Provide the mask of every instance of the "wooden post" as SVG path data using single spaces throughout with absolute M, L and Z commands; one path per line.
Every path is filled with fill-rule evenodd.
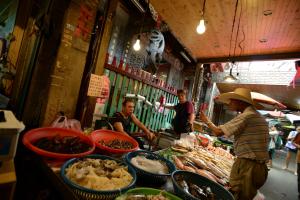
M 111 38 L 111 34 L 113 26 L 113 20 L 115 16 L 116 8 L 117 8 L 118 0 L 110 0 L 109 3 L 108 13 L 105 24 L 103 34 L 97 59 L 96 64 L 95 74 L 102 75 L 104 71 L 105 60 L 107 51 L 109 46 L 109 43 Z
M 19 8 L 23 8 L 18 10 L 18 13 L 16 19 L 16 24 L 12 33 L 15 38 L 15 40 L 11 42 L 10 47 L 8 53 L 8 58 L 10 58 L 10 61 L 13 66 L 16 66 L 16 76 L 13 83 L 14 87 L 13 86 L 12 91 L 10 103 L 14 108 L 16 110 L 14 110 L 17 115 L 17 117 L 20 117 L 22 111 L 18 111 L 18 113 L 15 111 L 18 109 L 17 104 L 19 99 L 23 84 L 22 79 L 24 79 L 24 74 L 22 74 L 26 72 L 26 67 L 22 64 L 20 60 L 24 59 L 25 56 L 19 57 L 21 55 L 22 47 L 22 43 L 26 30 L 26 25 L 29 25 L 28 21 L 32 7 L 33 2 L 34 1 L 31 0 L 27 1 L 19 1 Z M 30 44 L 30 42 L 27 38 L 26 43 Z M 24 47 L 24 43 L 26 42 L 23 42 Z
M 26 67 L 26 73 L 21 75 L 26 75 L 24 82 L 22 80 L 22 88 L 18 100 L 18 116 L 22 115 L 23 122 L 29 127 L 33 127 L 40 126 L 44 119 L 46 111 L 47 102 L 49 99 L 49 90 L 51 82 L 50 74 L 52 74 L 58 52 L 58 48 L 61 41 L 61 34 L 64 26 L 63 23 L 65 12 L 69 5 L 69 1 L 58 1 L 47 1 L 45 4 L 41 2 L 42 9 L 39 10 L 38 16 L 46 15 L 50 18 L 51 24 L 55 24 L 55 31 L 51 32 L 51 37 L 47 37 L 46 32 L 39 30 L 39 34 L 26 28 L 23 40 L 26 44 L 30 40 L 29 48 L 20 49 L 20 53 L 17 62 L 19 66 L 17 67 Z M 28 19 L 33 22 L 29 24 L 32 28 L 35 26 L 33 18 Z M 45 21 L 41 21 L 43 25 L 47 26 Z M 25 63 L 22 54 L 24 53 Z
M 103 75 L 104 71 L 104 67 L 106 63 L 106 58 L 107 52 L 109 45 L 113 23 L 117 6 L 118 2 L 118 0 L 110 0 L 109 2 L 107 14 L 105 21 L 103 32 L 100 44 L 99 50 L 96 61 L 96 65 L 94 73 L 98 75 Z M 86 102 L 81 100 L 77 105 L 77 109 L 83 105 L 80 104 L 85 104 L 82 110 L 77 112 L 76 116 L 77 116 L 78 119 L 79 117 L 83 127 L 92 125 L 93 114 L 95 107 L 96 102 L 96 98 L 92 97 L 87 97 L 87 101 Z M 87 95 L 85 94 L 80 94 L 83 95 Z M 112 78 L 111 76 L 110 79 Z M 111 82 L 112 84 L 112 79 Z
M 203 79 L 204 70 L 203 65 L 202 63 L 198 63 L 196 67 L 195 75 L 194 77 L 194 81 L 192 91 L 192 100 L 195 104 L 194 103 L 196 113 L 198 113 L 199 107 L 199 101 Z

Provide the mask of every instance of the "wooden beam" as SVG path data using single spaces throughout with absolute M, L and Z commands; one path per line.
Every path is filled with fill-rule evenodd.
M 112 66 L 112 65 L 107 64 L 106 63 L 105 68 L 115 72 L 124 76 L 127 76 L 129 78 L 134 79 L 141 82 L 156 88 L 172 94 L 174 95 L 178 94 L 177 93 L 164 87 L 157 84 L 150 80 L 132 74 L 118 68 Z M 159 79 L 154 79 L 157 80 Z
M 12 91 L 10 103 L 16 108 L 16 103 L 17 103 L 21 93 L 23 87 L 22 86 L 22 81 L 24 78 L 24 74 L 26 71 L 26 66 L 23 65 L 21 60 L 26 56 L 20 56 L 22 51 L 25 51 L 24 46 L 22 50 L 22 43 L 24 35 L 26 30 L 26 26 L 28 25 L 28 21 L 31 11 L 33 3 L 33 1 L 31 0 L 27 0 L 29 1 L 19 1 L 19 7 L 17 15 L 14 29 L 12 34 L 15 38 L 16 39 L 11 42 L 8 53 L 8 58 L 10 58 L 10 61 L 13 66 L 16 66 L 16 75 L 13 83 L 14 85 Z M 25 40 L 23 44 L 25 47 L 25 42 L 29 47 L 29 40 Z
M 118 3 L 118 0 L 110 0 L 109 3 L 108 13 L 105 24 L 101 42 L 97 59 L 96 64 L 95 74 L 100 75 L 102 75 L 104 71 L 104 68 L 105 64 L 106 54 L 108 50 L 109 44 L 111 38 L 111 34 L 113 26 L 113 21 L 117 7 Z
M 283 60 L 296 59 L 300 59 L 300 52 L 292 52 L 290 53 L 284 53 L 274 54 L 256 55 L 238 56 L 230 57 L 230 59 L 227 58 L 229 57 L 225 57 L 207 58 L 201 58 L 197 59 L 197 62 L 204 63 L 224 62 L 228 62 L 228 60 L 233 61 L 245 62 L 248 61 L 258 61 L 277 60 Z
M 22 119 L 26 126 L 33 127 L 38 127 L 42 125 L 46 116 L 49 116 L 50 113 L 46 111 L 49 101 L 52 100 L 50 95 L 51 79 L 51 75 L 56 64 L 56 58 L 58 54 L 59 45 L 61 42 L 61 38 L 64 26 L 64 22 L 65 12 L 69 5 L 69 0 L 56 0 L 52 1 L 48 0 L 43 6 L 44 2 L 36 5 L 43 7 L 37 12 L 37 16 L 41 16 L 46 13 L 50 18 L 51 24 L 55 24 L 55 31 L 51 32 L 51 37 L 47 37 L 43 31 L 39 30 L 38 34 L 30 34 L 31 30 L 35 26 L 33 22 L 26 28 L 22 43 L 28 41 L 32 42 L 32 46 L 33 50 L 24 47 L 25 54 L 26 62 L 24 65 L 27 69 L 25 79 L 23 83 L 18 106 L 18 113 L 24 109 L 22 116 Z M 18 63 L 20 58 L 24 53 L 21 52 L 23 54 L 19 54 Z M 41 21 L 44 26 L 46 21 Z M 28 35 L 28 31 L 30 31 Z
M 105 20 L 104 28 L 102 33 L 100 45 L 97 57 L 95 62 L 96 62 L 94 74 L 101 75 L 104 73 L 105 60 L 107 51 L 108 51 L 109 43 L 111 38 L 111 34 L 113 26 L 113 23 L 117 7 L 119 0 L 110 0 L 109 2 L 107 14 Z M 83 127 L 92 125 L 93 114 L 95 107 L 96 102 L 96 98 L 94 97 L 87 97 L 86 94 L 87 89 L 88 85 L 84 85 L 81 91 L 85 92 L 80 94 L 84 96 L 79 99 L 77 105 L 77 107 L 76 118 L 80 119 L 81 123 Z
M 192 100 L 195 104 L 195 111 L 197 112 L 199 109 L 199 103 L 200 95 L 202 87 L 203 81 L 204 71 L 204 67 L 202 63 L 197 63 L 196 69 L 194 75 L 194 81 L 192 91 Z

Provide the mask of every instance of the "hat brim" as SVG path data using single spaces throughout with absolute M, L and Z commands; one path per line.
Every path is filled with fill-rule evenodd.
M 227 92 L 229 93 L 224 93 L 220 95 L 219 96 L 218 101 L 225 104 L 229 104 L 231 99 L 233 99 L 245 102 L 251 105 L 255 105 L 255 104 L 252 99 L 249 99 L 237 94 L 233 92 Z

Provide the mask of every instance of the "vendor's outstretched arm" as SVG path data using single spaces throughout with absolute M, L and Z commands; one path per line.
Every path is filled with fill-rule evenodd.
M 191 113 L 188 118 L 188 122 L 192 125 L 191 126 L 192 131 L 194 131 L 193 123 L 194 123 L 195 118 L 195 114 L 193 113 Z
M 131 116 L 131 118 L 132 120 L 135 125 L 136 125 L 146 133 L 149 139 L 153 139 L 155 137 L 153 133 L 148 130 L 144 125 L 144 124 L 140 122 L 140 119 L 139 121 L 133 113 Z
M 218 127 L 213 124 L 206 116 L 202 111 L 200 114 L 200 118 L 203 122 L 207 124 L 208 126 L 216 136 L 220 136 L 224 135 L 224 133 L 221 128 Z
M 163 106 L 165 108 L 174 110 L 175 109 L 174 106 L 168 106 L 163 104 L 160 106 Z

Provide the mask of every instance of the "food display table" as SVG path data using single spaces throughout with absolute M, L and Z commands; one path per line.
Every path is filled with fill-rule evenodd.
M 68 199 L 79 200 L 79 199 L 75 193 L 73 192 L 71 188 L 64 183 L 57 169 L 59 169 L 58 166 L 52 168 L 49 164 L 49 163 L 50 162 L 44 159 L 39 156 L 33 155 L 30 156 L 30 157 L 32 165 L 39 169 L 36 170 L 39 170 L 43 176 L 47 181 L 54 189 L 54 190 L 58 192 L 60 197 L 62 197 L 64 199 Z M 50 163 L 53 164 L 51 161 Z
M 119 153 L 115 155 L 99 147 L 93 150 L 93 154 L 99 155 L 87 155 L 83 160 L 80 155 L 77 159 L 68 160 L 73 157 L 70 153 L 68 158 L 45 158 L 44 154 L 39 155 L 27 150 L 26 159 L 26 169 L 31 169 L 31 173 L 35 173 L 36 182 L 45 182 L 51 187 L 50 193 L 55 196 L 54 199 L 113 199 L 118 196 L 133 188 L 140 188 L 142 187 L 153 188 L 179 195 L 183 198 L 184 192 L 180 194 L 180 190 L 185 191 L 183 186 L 178 184 L 185 182 L 192 191 L 198 185 L 205 191 L 202 195 L 217 195 L 223 194 L 232 195 L 225 189 L 228 185 L 228 178 L 233 159 L 233 156 L 226 151 L 218 147 L 214 147 L 210 144 L 210 140 L 203 135 L 195 134 L 188 134 L 183 137 L 173 146 L 157 152 L 143 151 L 139 150 L 124 154 L 121 157 Z M 123 173 L 119 176 L 116 176 L 112 173 L 118 168 L 114 168 L 120 159 L 129 168 L 119 167 L 118 169 L 128 171 L 131 175 L 130 184 L 119 188 L 118 184 L 114 185 L 117 178 L 119 184 L 120 177 L 129 176 Z M 108 183 L 100 186 L 97 181 Z M 186 179 L 186 177 L 193 177 L 194 182 L 190 182 L 190 178 Z M 106 185 L 114 189 L 98 189 L 101 188 L 106 188 Z M 188 199 L 193 196 L 187 192 Z M 105 160 L 111 160 L 109 165 Z M 72 168 L 75 166 L 82 166 L 78 168 Z M 188 145 L 188 148 L 180 145 Z M 174 171 L 179 172 L 179 174 L 173 173 Z M 56 159 L 65 159 L 59 161 Z M 212 190 L 209 188 L 218 188 Z M 33 140 L 31 143 L 36 144 Z M 201 178 L 202 182 L 198 182 Z M 207 183 L 212 185 L 204 185 Z M 102 156 L 106 155 L 110 157 Z
M 64 199 L 71 199 L 78 200 L 80 199 L 77 195 L 62 179 L 59 172 L 60 169 L 58 165 L 54 166 L 56 167 L 51 167 L 52 164 L 53 166 L 53 162 L 48 162 L 47 160 L 43 159 L 38 156 L 33 156 L 32 159 L 34 165 L 38 165 L 40 169 L 45 176 L 45 177 L 54 188 L 59 192 L 61 197 Z M 166 182 L 167 183 L 161 184 L 159 185 L 147 182 L 139 181 L 136 182 L 136 188 L 145 187 L 149 188 L 153 188 L 163 190 L 167 192 L 174 193 L 172 182 L 170 177 Z M 121 159 L 123 158 L 118 158 Z

